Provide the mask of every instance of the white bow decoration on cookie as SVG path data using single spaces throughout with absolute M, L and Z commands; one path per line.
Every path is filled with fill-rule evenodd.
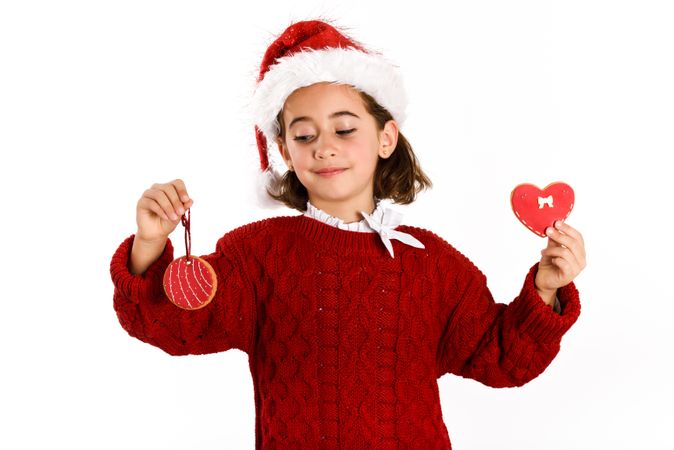
M 402 222 L 402 214 L 392 209 L 382 208 L 381 212 L 376 211 L 371 215 L 361 211 L 361 213 L 370 228 L 379 234 L 385 246 L 392 258 L 394 255 L 391 239 L 396 239 L 408 245 L 418 248 L 425 248 L 424 244 L 409 234 L 394 229 Z
M 554 207 L 553 204 L 553 197 L 554 196 L 550 195 L 549 196 L 544 198 L 539 196 L 538 201 L 539 209 L 541 209 L 547 204 L 550 208 Z

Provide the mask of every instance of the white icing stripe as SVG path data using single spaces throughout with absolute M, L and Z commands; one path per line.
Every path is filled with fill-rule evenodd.
M 187 305 L 192 309 L 192 305 L 186 295 L 182 285 L 181 280 L 180 271 L 178 274 L 178 284 L 180 288 L 183 297 L 187 303 Z M 178 270 L 180 270 L 180 266 L 185 267 L 185 259 L 181 259 L 181 263 Z M 186 274 L 186 268 L 185 270 L 185 276 Z
M 199 281 L 196 277 L 196 273 L 194 267 L 196 264 L 196 260 L 192 259 L 190 264 L 192 271 L 192 276 L 197 284 L 198 285 L 199 285 Z M 194 299 L 198 300 L 199 298 L 197 294 L 192 287 L 189 278 L 186 277 L 187 282 Z
M 169 272 L 169 279 L 168 281 L 169 293 L 172 301 L 175 301 L 175 295 L 173 289 L 173 280 L 172 282 L 173 276 L 173 266 L 172 266 L 170 271 Z
M 210 288 L 214 286 L 210 283 L 211 279 L 211 274 L 210 270 L 206 270 L 207 273 L 208 271 L 208 276 L 204 275 L 204 266 L 203 264 L 199 264 L 199 274 L 206 285 L 209 289 L 207 290 L 203 288 L 203 285 L 199 285 L 204 292 L 204 294 L 208 295 L 212 291 L 211 290 Z

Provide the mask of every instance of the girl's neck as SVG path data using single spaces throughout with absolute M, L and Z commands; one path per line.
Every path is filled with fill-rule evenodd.
M 373 212 L 376 206 L 374 198 L 370 196 L 361 200 L 352 202 L 332 202 L 320 199 L 310 198 L 309 200 L 313 206 L 332 216 L 342 220 L 345 223 L 357 222 L 363 219 L 359 211 L 363 211 L 369 214 Z

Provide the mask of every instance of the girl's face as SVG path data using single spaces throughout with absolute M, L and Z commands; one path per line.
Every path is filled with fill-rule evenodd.
M 368 113 L 361 97 L 354 88 L 343 84 L 318 83 L 294 91 L 286 100 L 283 110 L 283 118 L 285 129 L 285 142 L 280 137 L 277 142 L 285 163 L 295 171 L 300 181 L 307 189 L 312 204 L 319 205 L 352 202 L 355 207 L 364 208 L 372 203 L 374 174 L 378 158 L 389 158 L 396 147 L 398 131 L 395 121 L 388 121 L 383 130 L 378 130 L 375 118 Z

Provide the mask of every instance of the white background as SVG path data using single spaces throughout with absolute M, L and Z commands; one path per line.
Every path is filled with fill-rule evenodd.
M 2 219 L 0 445 L 3 449 L 254 449 L 254 396 L 246 355 L 238 350 L 207 356 L 172 357 L 131 337 L 120 327 L 113 309 L 109 262 L 119 243 L 136 231 L 135 204 L 150 184 L 183 178 L 192 197 L 192 253 L 209 254 L 220 236 L 235 227 L 264 217 L 296 213 L 288 209 L 266 210 L 255 206 L 252 195 L 258 162 L 252 126 L 243 115 L 265 47 L 292 21 L 324 16 L 349 29 L 352 36 L 400 65 L 410 95 L 409 120 L 402 129 L 436 186 L 411 206 L 394 206 L 405 215 L 405 223 L 432 229 L 470 257 L 485 272 L 496 300 L 507 304 L 518 294 L 528 268 L 537 261 L 546 242 L 523 227 L 509 209 L 510 190 L 523 181 L 543 186 L 562 179 L 576 189 L 576 206 L 567 222 L 584 234 L 589 264 L 575 281 L 581 293 L 582 316 L 563 338 L 561 352 L 543 374 L 519 389 L 495 389 L 450 374 L 439 380 L 444 417 L 455 449 L 530 449 L 534 450 L 674 448 L 672 320 L 672 218 L 671 155 L 674 148 L 674 15 L 667 1 L 547 1 L 395 2 L 354 1 L 192 2 L 136 1 L 1 2 L 0 11 L 0 127 Z M 179 250 L 184 243 L 181 225 L 171 237 Z

